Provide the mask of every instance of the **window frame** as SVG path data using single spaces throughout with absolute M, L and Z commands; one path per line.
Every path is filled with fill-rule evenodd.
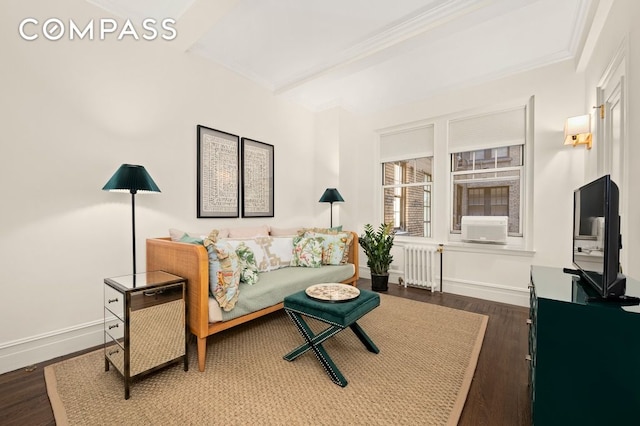
M 522 146 L 522 165 L 516 168 L 521 169 L 520 176 L 521 195 L 520 208 L 520 224 L 521 236 L 507 236 L 507 246 L 488 246 L 487 244 L 468 242 L 463 242 L 459 232 L 452 233 L 454 205 L 455 201 L 452 157 L 453 152 L 464 152 L 485 149 L 481 147 L 460 151 L 451 151 L 447 148 L 449 166 L 446 174 L 447 200 L 447 218 L 448 228 L 445 232 L 448 243 L 463 247 L 474 247 L 479 250 L 483 251 L 490 248 L 511 249 L 518 251 L 533 251 L 533 232 L 532 228 L 533 218 L 533 190 L 532 186 L 533 178 L 533 164 L 534 142 L 533 126 L 535 98 L 531 96 L 525 100 L 504 105 L 499 105 L 462 114 L 452 114 L 444 119 L 444 125 L 448 126 L 449 121 L 475 117 L 475 116 L 496 113 L 515 108 L 524 108 L 525 118 L 525 142 Z M 499 172 L 508 171 L 509 167 L 498 168 Z M 482 173 L 484 170 L 474 170 L 470 173 Z M 490 147 L 499 149 L 504 146 L 494 146 Z
M 441 243 L 446 244 L 453 249 L 477 253 L 491 252 L 527 256 L 534 253 L 533 212 L 534 140 L 534 122 L 535 96 L 526 96 L 512 99 L 503 103 L 496 103 L 486 106 L 452 112 L 415 121 L 392 125 L 375 129 L 378 136 L 374 153 L 372 189 L 374 196 L 372 207 L 376 206 L 374 212 L 378 222 L 384 221 L 384 191 L 380 188 L 383 181 L 383 163 L 387 162 L 402 161 L 410 158 L 433 157 L 432 172 L 430 214 L 431 237 L 406 237 L 398 234 L 396 239 L 400 244 L 417 243 Z M 463 242 L 460 234 L 449 233 L 453 212 L 453 201 L 451 169 L 451 150 L 449 146 L 449 121 L 465 119 L 488 114 L 498 114 L 508 110 L 524 108 L 524 123 L 525 129 L 523 151 L 523 170 L 520 176 L 521 192 L 521 213 L 520 217 L 522 237 L 508 237 L 506 245 L 495 245 Z M 409 156 L 407 152 L 395 154 L 382 149 L 384 137 L 429 127 L 433 129 L 431 145 L 417 148 Z M 466 145 L 460 147 L 459 151 L 466 151 Z M 494 144 L 491 148 L 500 148 Z M 512 145 L 506 142 L 505 146 Z
M 431 239 L 433 235 L 433 205 L 434 159 L 434 155 L 425 155 L 417 157 L 380 161 L 379 168 L 381 175 L 381 181 L 382 185 L 379 189 L 381 196 L 381 215 L 384 221 L 385 211 L 385 190 L 394 189 L 394 200 L 398 199 L 402 200 L 407 198 L 408 188 L 415 187 L 423 188 L 423 195 L 422 199 L 423 211 L 422 225 L 423 231 L 423 236 L 412 236 L 401 232 L 398 236 L 413 238 Z M 384 170 L 385 164 L 393 164 L 394 168 L 394 176 L 395 176 L 396 167 L 400 168 L 401 182 L 406 180 L 407 169 L 393 163 L 406 161 L 408 162 L 419 158 L 431 158 L 431 169 L 430 180 L 421 182 L 394 184 L 384 184 L 385 179 Z M 407 225 L 406 221 L 403 217 L 406 213 L 406 208 L 400 200 L 400 227 L 395 230 L 402 230 L 403 224 L 406 230 Z M 424 194 L 429 193 L 429 200 L 428 204 L 429 212 L 429 221 L 425 217 L 427 205 Z M 400 189 L 401 197 L 396 197 L 396 190 Z M 395 205 L 394 207 L 394 229 L 395 227 Z
M 518 172 L 518 178 L 516 179 L 509 177 L 500 177 L 496 176 L 492 178 L 482 179 L 469 179 L 468 182 L 489 183 L 495 183 L 495 186 L 482 187 L 483 189 L 499 187 L 504 187 L 504 181 L 517 180 L 520 182 L 519 188 L 520 188 L 519 200 L 520 198 L 518 217 L 518 228 L 520 232 L 516 233 L 512 232 L 507 233 L 509 238 L 523 238 L 524 234 L 523 227 L 523 203 L 525 194 L 523 182 L 523 177 L 525 170 L 525 147 L 522 146 L 521 151 L 522 161 L 522 165 L 487 169 L 477 169 L 457 171 L 453 171 L 453 164 L 451 164 L 450 171 L 450 189 L 449 193 L 450 197 L 449 235 L 461 235 L 461 230 L 454 229 L 455 223 L 454 213 L 456 209 L 454 206 L 458 199 L 457 195 L 453 195 L 456 190 L 456 185 L 461 182 L 467 182 L 467 180 L 455 180 L 456 176 L 487 174 L 496 174 L 504 172 Z M 457 154 L 461 153 L 449 153 L 450 161 L 453 162 L 453 157 Z M 509 147 L 498 147 L 490 150 L 498 150 Z M 495 164 L 497 165 L 498 157 L 496 154 Z

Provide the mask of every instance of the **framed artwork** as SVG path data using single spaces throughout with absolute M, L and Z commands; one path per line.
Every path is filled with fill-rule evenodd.
M 246 138 L 242 138 L 242 147 L 241 151 L 242 165 L 242 181 L 243 185 L 242 196 L 242 217 L 274 217 L 274 146 L 272 145 Z
M 239 136 L 200 125 L 197 125 L 197 218 L 234 218 L 239 217 Z

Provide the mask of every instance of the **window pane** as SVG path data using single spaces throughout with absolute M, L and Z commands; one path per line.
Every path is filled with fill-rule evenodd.
M 458 153 L 452 154 L 453 171 L 458 171 L 473 170 L 473 164 L 474 152 L 462 152 Z
M 432 157 L 420 157 L 422 158 L 383 163 L 383 186 L 427 182 L 432 182 Z
M 408 186 L 402 187 L 402 197 L 395 196 L 395 188 L 384 188 L 383 193 L 384 207 L 383 207 L 385 223 L 393 222 L 396 229 L 396 235 L 427 237 L 431 235 L 430 210 L 431 206 L 430 189 L 429 185 Z
M 462 216 L 509 216 L 508 233 L 512 236 L 521 236 L 520 223 L 520 171 L 515 171 L 480 173 L 469 175 L 454 175 L 453 231 L 460 231 Z
M 400 219 L 399 214 L 396 220 L 396 209 L 400 210 L 399 209 L 399 200 L 396 204 L 396 199 L 394 191 L 394 188 L 387 188 L 383 190 L 383 217 L 384 223 L 393 223 L 395 228 L 400 228 Z
M 396 185 L 401 183 L 395 179 L 397 179 L 395 169 L 396 163 L 382 163 L 382 169 L 383 185 Z
M 522 144 L 512 146 L 483 150 L 472 151 L 456 153 L 451 154 L 452 168 L 452 172 L 461 171 L 482 170 L 498 168 L 523 166 Z
M 497 168 L 508 167 L 512 167 L 519 166 L 523 165 L 523 158 L 522 154 L 523 146 L 521 145 L 512 146 L 494 149 L 492 153 L 493 160 L 497 157 Z

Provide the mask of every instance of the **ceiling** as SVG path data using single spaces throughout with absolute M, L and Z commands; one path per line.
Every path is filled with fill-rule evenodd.
M 177 20 L 177 46 L 219 64 L 263 86 L 278 96 L 285 97 L 316 111 L 339 106 L 357 113 L 368 113 L 422 99 L 453 89 L 470 86 L 553 63 L 577 57 L 585 41 L 589 23 L 589 13 L 595 0 L 273 0 L 87 0 L 114 14 L 132 19 L 173 17 Z

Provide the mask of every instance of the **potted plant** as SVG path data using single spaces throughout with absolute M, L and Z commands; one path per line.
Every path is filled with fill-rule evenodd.
M 388 290 L 389 268 L 394 258 L 390 253 L 394 239 L 394 232 L 391 223 L 387 224 L 382 223 L 376 232 L 370 224 L 366 224 L 364 228 L 364 233 L 358 239 L 360 245 L 363 249 L 368 259 L 367 264 L 370 270 L 372 283 L 372 290 L 377 291 L 384 291 Z

